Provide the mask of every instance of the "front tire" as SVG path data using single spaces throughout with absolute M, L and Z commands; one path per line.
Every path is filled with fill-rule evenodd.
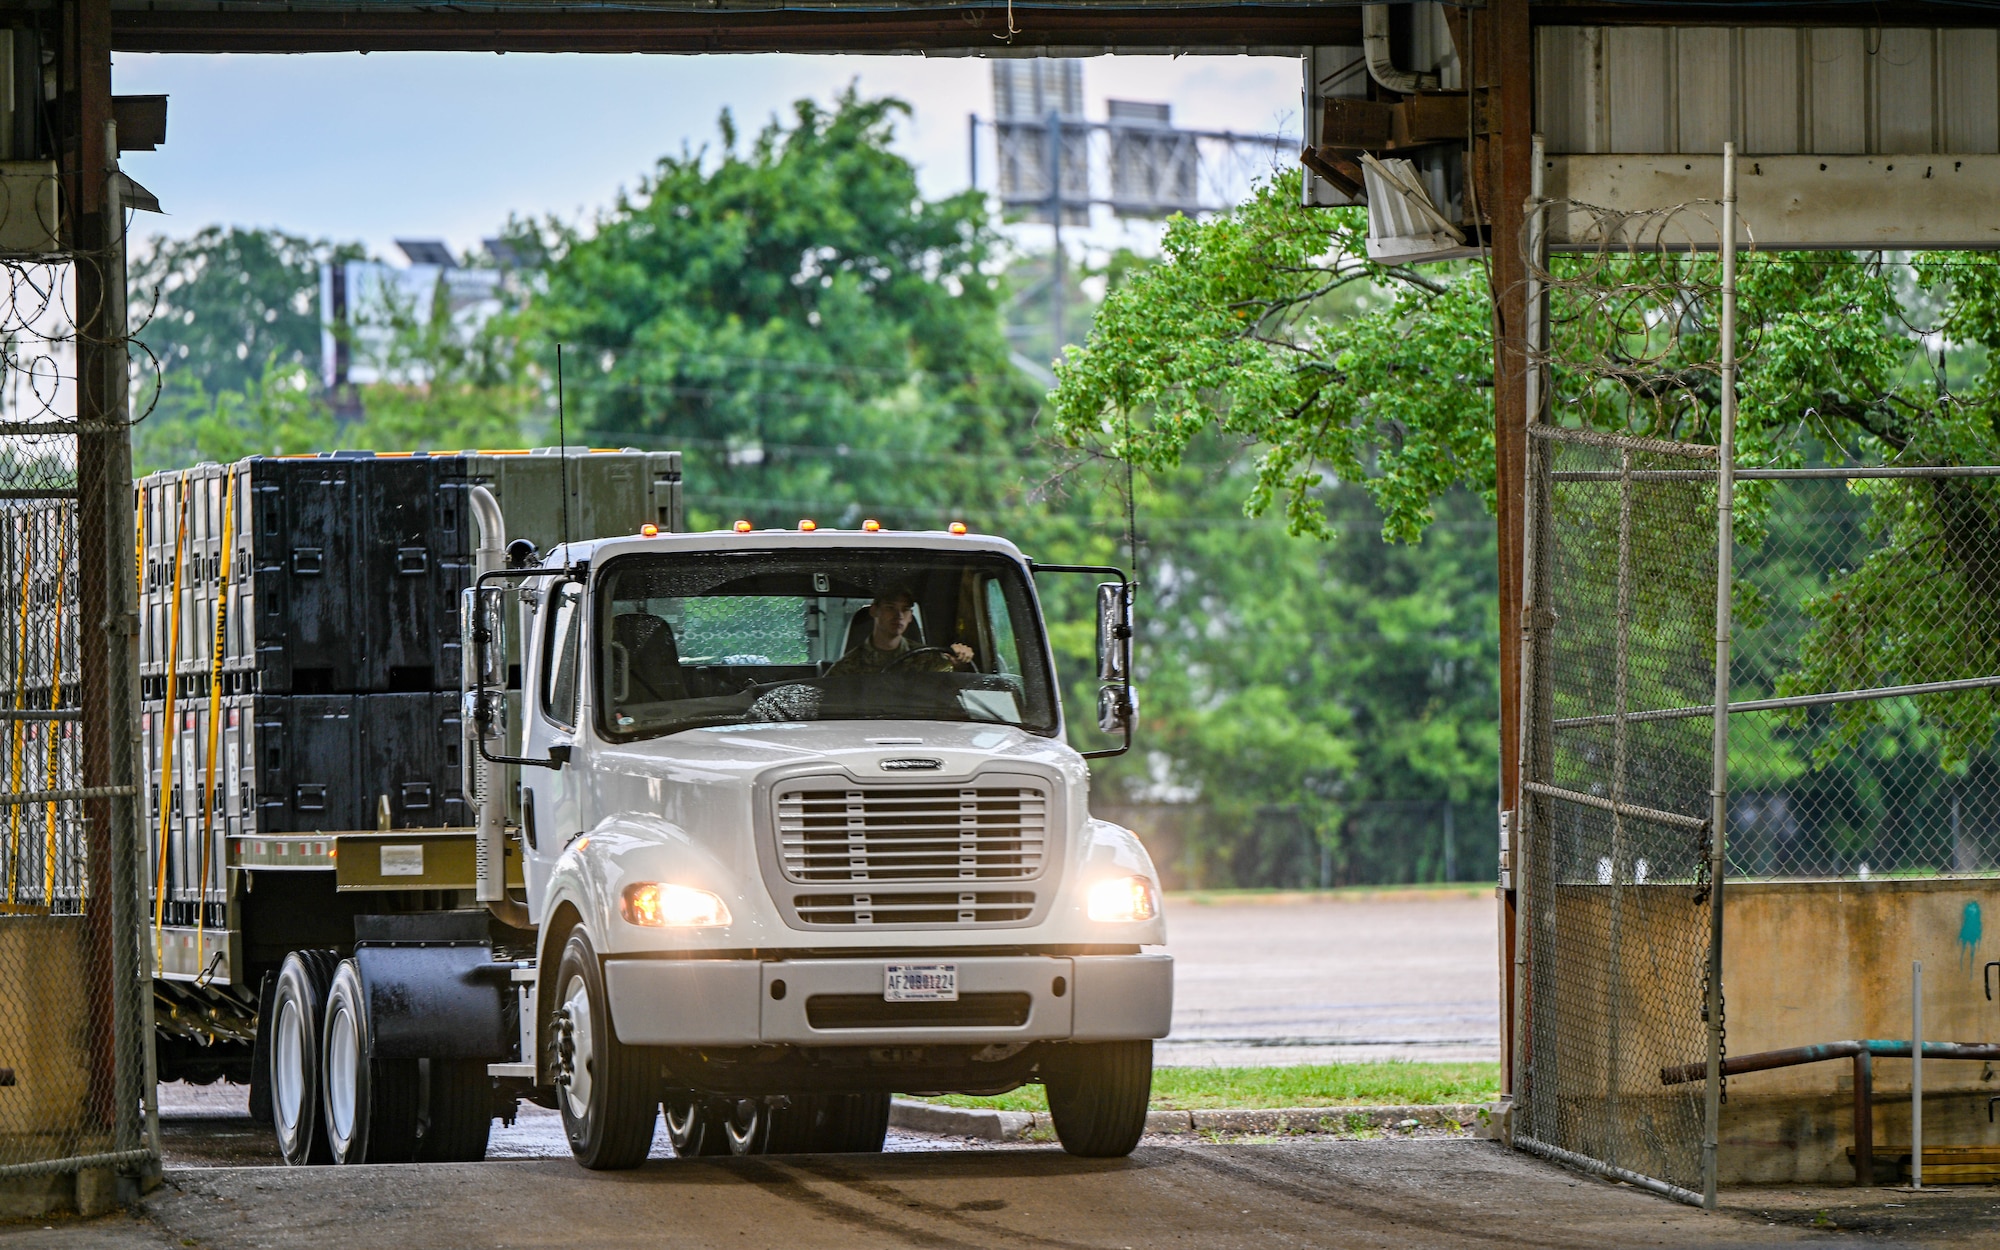
M 1143 1135 L 1150 1096 L 1152 1065 L 1151 1040 L 1092 1043 L 1071 1043 L 1052 1046 L 1041 1067 L 1051 1116 L 1060 1143 L 1068 1153 L 1082 1157 L 1105 1158 L 1129 1156 Z
M 322 1062 L 325 1132 L 333 1162 L 341 1164 L 408 1162 L 414 1157 L 417 1141 L 420 1090 L 417 1061 L 370 1058 L 373 1048 L 366 993 L 354 962 L 340 962 L 328 992 L 324 1017 Z
M 599 961 L 583 928 L 571 932 L 563 949 L 555 981 L 557 990 L 548 1041 L 559 1071 L 557 1099 L 572 1152 L 581 1165 L 592 1170 L 632 1169 L 647 1158 L 660 1105 L 658 1072 L 641 1049 L 624 1045 L 615 1038 Z
M 274 1127 L 282 1157 L 288 1165 L 298 1166 L 329 1163 L 333 1159 L 320 1110 L 322 1041 L 322 1024 L 329 985 L 338 959 L 333 951 L 309 950 L 289 953 L 280 968 L 270 1002 L 263 1006 L 271 1013 L 269 1085 Z
M 889 1120 L 891 1095 L 865 1093 L 816 1095 L 792 1098 L 789 1108 L 773 1113 L 774 1121 L 767 1147 L 768 1153 L 880 1153 L 883 1147 Z

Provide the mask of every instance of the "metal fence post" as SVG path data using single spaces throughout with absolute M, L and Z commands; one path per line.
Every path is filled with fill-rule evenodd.
M 1732 640 L 1734 447 L 1736 416 L 1736 145 L 1725 143 L 1723 156 L 1722 237 L 1720 244 L 1722 273 L 1720 345 L 1721 386 L 1717 486 L 1717 576 L 1710 835 L 1710 933 L 1705 1011 L 1708 1036 L 1707 1074 L 1702 1151 L 1703 1206 L 1712 1210 L 1718 1205 L 1717 1159 L 1722 1082 L 1721 1063 L 1723 1019 L 1722 956 L 1728 774 L 1728 715 Z

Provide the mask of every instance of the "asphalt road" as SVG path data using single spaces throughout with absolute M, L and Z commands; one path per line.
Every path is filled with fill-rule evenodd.
M 1269 901 L 1209 903 L 1174 897 L 1167 904 L 1169 946 L 1176 958 L 1176 1001 L 1170 1037 L 1155 1050 L 1158 1065 L 1282 1065 L 1390 1059 L 1498 1060 L 1498 928 L 1491 890 L 1332 896 L 1279 895 Z
M 868 1247 L 1041 1247 L 1057 1250 L 1170 1246 L 1267 1247 L 1703 1247 L 1789 1245 L 1991 1244 L 1991 1217 L 1950 1196 L 1917 1212 L 1899 1203 L 1888 1220 L 1854 1237 L 1810 1227 L 1817 1212 L 1745 1210 L 1712 1215 L 1550 1167 L 1486 1142 L 1464 1141 L 1295 1141 L 1278 1144 L 1145 1146 L 1128 1161 L 1081 1161 L 1048 1147 L 872 1156 L 807 1156 L 655 1162 L 630 1173 L 591 1174 L 558 1160 L 411 1167 L 178 1170 L 138 1215 L 0 1230 L 6 1246 L 122 1250 L 179 1246 L 226 1250 L 407 1250 L 411 1247 L 528 1248 Z

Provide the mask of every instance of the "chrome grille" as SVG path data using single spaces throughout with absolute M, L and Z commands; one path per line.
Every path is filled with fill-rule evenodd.
M 977 891 L 969 892 L 906 892 L 875 894 L 801 894 L 793 899 L 795 912 L 805 923 L 832 925 L 876 925 L 907 924 L 942 925 L 1011 923 L 1027 920 L 1033 912 L 1035 894 L 1024 891 Z
M 1039 875 L 1046 858 L 1048 842 L 1048 797 L 1040 787 L 988 784 L 975 786 L 871 787 L 802 786 L 780 792 L 776 799 L 779 855 L 786 878 L 801 883 L 903 883 L 1023 880 Z

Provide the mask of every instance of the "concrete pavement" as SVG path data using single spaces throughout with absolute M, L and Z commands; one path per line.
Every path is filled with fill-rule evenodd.
M 1534 1161 L 1490 1143 L 1459 1139 L 1144 1146 L 1129 1160 L 1085 1162 L 1048 1146 L 886 1155 L 654 1161 L 633 1173 L 591 1174 L 561 1160 L 394 1167 L 175 1170 L 141 1215 L 0 1230 L 9 1250 L 151 1250 L 173 1246 L 224 1250 L 357 1250 L 676 1247 L 948 1248 L 1023 1247 L 1086 1250 L 1185 1245 L 1223 1250 L 1297 1246 L 1387 1247 L 1696 1247 L 1863 1244 L 1814 1227 L 1806 1212 L 1708 1214 Z M 1882 1231 L 1916 1243 L 1979 1244 L 1962 1236 L 1990 1236 L 1990 1215 L 1969 1226 L 1964 1214 L 1919 1228 L 1898 1205 L 1895 1226 L 1880 1228 L 1864 1244 L 1882 1246 Z
M 1176 1001 L 1170 1037 L 1155 1049 L 1158 1066 L 1262 1066 L 1391 1059 L 1498 1060 L 1498 924 L 1491 890 L 1466 889 L 1312 895 L 1171 897 L 1166 908 L 1169 942 L 1176 959 Z

